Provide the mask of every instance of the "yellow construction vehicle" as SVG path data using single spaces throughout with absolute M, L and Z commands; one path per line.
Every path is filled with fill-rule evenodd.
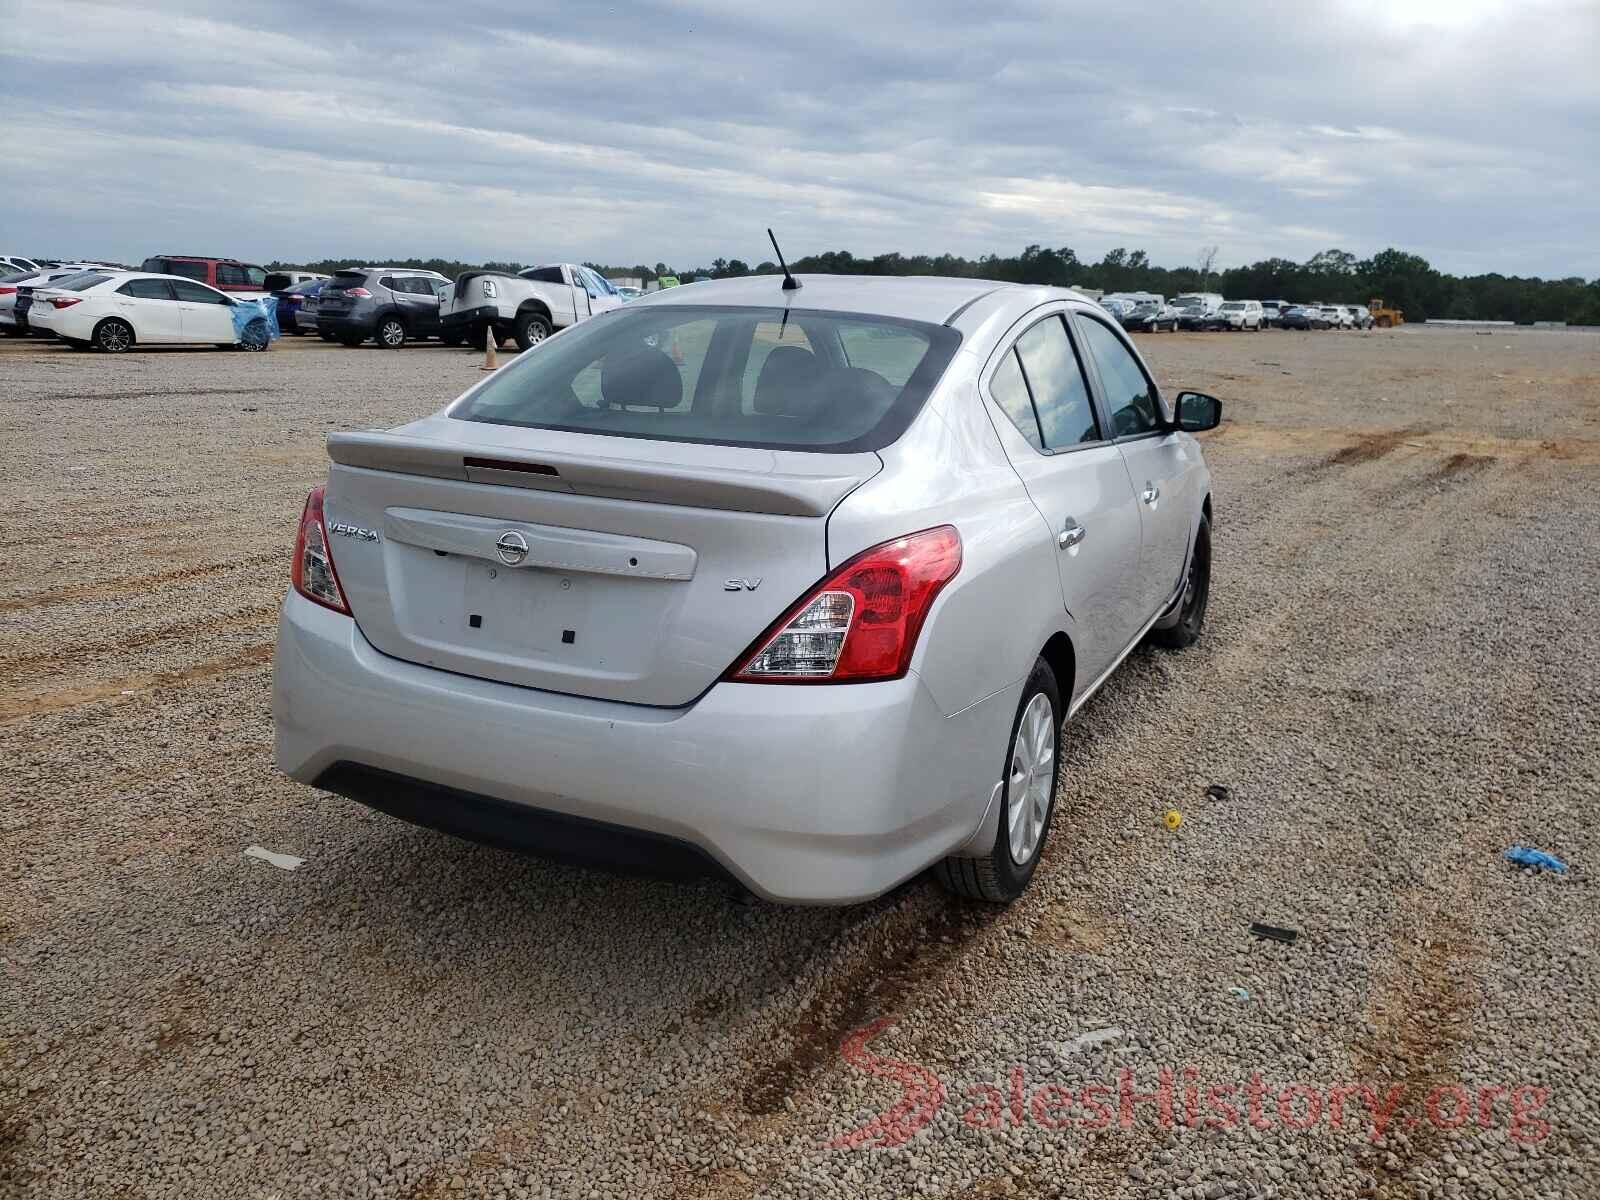
M 1382 298 L 1373 298 L 1369 303 L 1368 308 L 1376 327 L 1389 328 L 1403 323 L 1403 314 L 1402 310 L 1386 307 Z

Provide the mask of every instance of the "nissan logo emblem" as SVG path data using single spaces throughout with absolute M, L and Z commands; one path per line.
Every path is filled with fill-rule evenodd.
M 495 544 L 496 553 L 502 562 L 509 566 L 517 566 L 525 560 L 529 552 L 529 542 L 520 532 L 508 531 L 500 535 Z

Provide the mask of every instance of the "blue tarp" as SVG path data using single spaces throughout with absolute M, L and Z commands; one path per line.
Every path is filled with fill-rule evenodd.
M 234 297 L 234 303 L 231 310 L 234 326 L 236 341 L 242 342 L 246 340 L 246 330 L 254 322 L 260 322 L 265 328 L 267 340 L 275 340 L 281 337 L 281 330 L 277 318 L 278 297 L 269 295 L 257 298 Z M 250 336 L 260 337 L 259 329 Z

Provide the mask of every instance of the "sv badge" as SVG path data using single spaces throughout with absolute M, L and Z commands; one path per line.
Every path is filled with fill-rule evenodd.
M 761 576 L 753 579 L 730 579 L 724 582 L 724 590 L 728 592 L 749 591 L 753 592 L 759 587 L 762 581 Z

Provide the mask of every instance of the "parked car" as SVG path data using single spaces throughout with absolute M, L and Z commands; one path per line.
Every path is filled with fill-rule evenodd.
M 51 282 L 84 272 L 103 269 L 91 264 L 73 264 L 30 271 L 22 271 L 0 276 L 0 332 L 15 336 L 26 336 L 30 331 L 29 314 L 32 294 L 38 288 L 48 286 Z
M 280 290 L 274 290 L 272 294 L 278 298 L 278 320 L 284 334 L 299 335 L 317 332 L 314 314 L 309 323 L 301 323 L 300 316 L 305 303 L 319 293 L 325 281 L 318 277 L 309 280 L 292 284 Z M 269 283 L 275 278 L 269 274 Z
M 1221 297 L 1216 297 L 1214 301 L 1209 297 L 1197 295 L 1183 295 L 1173 299 L 1172 306 L 1177 315 L 1179 329 L 1188 330 L 1200 330 L 1206 328 L 1211 317 L 1221 303 Z
M 459 334 L 453 336 L 443 328 L 440 318 L 440 296 L 450 288 L 450 280 L 435 271 L 379 266 L 340 270 L 324 283 L 317 296 L 317 329 L 328 340 L 338 341 L 347 346 L 356 346 L 371 338 L 383 349 L 398 349 L 410 341 L 442 336 L 447 344 L 459 344 Z
M 1368 330 L 1374 327 L 1375 321 L 1366 305 L 1350 305 L 1345 306 L 1350 316 L 1354 328 L 1362 330 Z
M 1176 331 L 1178 324 L 1177 312 L 1158 298 L 1139 298 L 1127 302 L 1120 318 L 1124 330 L 1144 332 L 1158 332 L 1164 328 Z
M 1283 312 L 1290 306 L 1288 302 L 1281 300 L 1266 300 L 1261 302 L 1262 306 L 1262 328 L 1270 328 L 1278 325 Z
M 294 313 L 293 319 L 298 332 L 302 334 L 316 334 L 326 341 L 333 341 L 333 334 L 320 330 L 318 323 L 318 303 L 322 287 L 326 286 L 326 281 L 316 281 L 313 291 L 310 287 L 303 292 Z
M 512 337 L 524 351 L 557 331 L 619 306 L 624 302 L 614 285 L 591 269 L 575 264 L 550 264 L 512 273 L 473 269 L 458 276 L 442 307 L 442 319 L 446 329 L 481 349 L 490 330 L 500 342 Z
M 1353 324 L 1351 317 L 1340 305 L 1324 305 L 1320 309 L 1328 328 L 1333 329 L 1350 328 Z
M 0 255 L 0 273 L 9 274 L 38 271 L 45 264 L 19 255 Z
M 646 294 L 642 288 L 626 285 L 613 284 L 614 289 L 623 302 L 628 302 L 641 298 Z
M 1258 331 L 1262 326 L 1262 307 L 1259 301 L 1251 300 L 1236 300 L 1223 302 L 1207 322 L 1207 327 L 1227 331 Z
M 302 283 L 324 281 L 329 278 L 329 274 L 300 270 L 281 270 L 266 273 L 264 284 L 265 290 L 275 293 L 287 290 Z
M 1219 423 L 1220 402 L 1192 391 L 1165 398 L 1128 337 L 1101 308 L 1066 290 L 973 280 L 807 275 L 796 291 L 765 275 L 662 292 L 587 322 L 492 374 L 439 413 L 389 432 L 333 433 L 328 483 L 311 491 L 300 522 L 273 669 L 276 764 L 294 778 L 408 819 L 484 840 L 624 864 L 711 863 L 760 895 L 781 901 L 844 903 L 877 896 L 932 864 L 945 886 L 968 897 L 1006 902 L 1026 888 L 1048 834 L 1061 761 L 1061 726 L 1146 636 L 1176 648 L 1199 638 L 1210 589 L 1211 480 L 1194 433 Z
M 70 344 L 111 352 L 124 352 L 138 345 L 208 343 L 224 348 L 268 349 L 271 330 L 266 319 L 258 316 L 237 333 L 233 311 L 242 301 L 187 277 L 128 271 L 87 271 L 60 279 L 34 292 L 29 322 Z
M 266 287 L 267 271 L 263 267 L 233 259 L 179 255 L 158 255 L 145 259 L 140 269 L 146 273 L 168 274 L 186 277 L 225 292 L 260 292 L 271 290 Z
M 1283 310 L 1279 321 L 1283 328 L 1304 330 L 1323 329 L 1329 327 L 1320 307 L 1309 305 L 1295 305 Z

